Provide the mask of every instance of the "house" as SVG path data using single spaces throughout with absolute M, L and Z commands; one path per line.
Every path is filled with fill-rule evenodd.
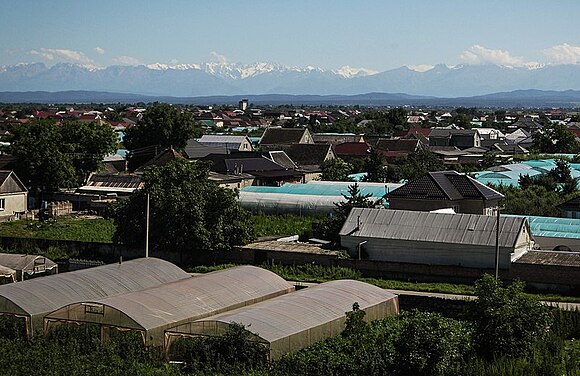
M 506 141 L 514 144 L 518 144 L 522 141 L 530 137 L 531 135 L 530 133 L 523 129 L 517 129 L 510 133 L 505 135 L 505 137 Z
M 513 123 L 508 126 L 509 129 L 521 129 L 531 134 L 535 133 L 537 131 L 542 129 L 542 125 L 534 120 L 533 118 L 529 117 L 520 117 L 517 121 Z
M 580 195 L 556 206 L 561 213 L 561 217 L 568 218 L 573 218 L 580 219 Z
M 150 160 L 135 170 L 134 172 L 138 174 L 142 174 L 147 167 L 154 166 L 162 166 L 179 159 L 184 159 L 181 153 L 172 148 L 169 148 L 158 154 Z
M 393 160 L 399 157 L 405 157 L 410 154 L 418 151 L 422 149 L 423 145 L 420 140 L 416 139 L 390 138 L 392 139 L 380 139 L 376 144 L 375 149 L 382 151 L 388 160 Z
M 208 180 L 217 183 L 220 187 L 232 189 L 241 189 L 247 186 L 250 186 L 254 184 L 255 177 L 252 175 L 247 173 L 229 174 L 223 174 L 215 172 L 210 171 L 209 173 Z
M 221 135 L 204 135 L 199 139 L 197 140 L 200 144 L 213 147 L 223 147 L 230 151 L 249 151 L 253 150 L 252 144 L 247 136 Z
M 493 269 L 495 265 L 496 245 L 497 217 L 472 214 L 454 214 L 366 208 L 353 208 L 339 233 L 342 246 L 348 249 L 349 254 L 353 257 L 387 262 L 438 265 L 458 266 L 485 269 Z M 534 247 L 534 241 L 526 218 L 518 217 L 499 217 L 499 268 L 509 269 L 511 264 Z
M 259 144 L 262 146 L 276 146 L 281 145 L 304 144 L 313 144 L 314 142 L 311 133 L 305 128 L 292 128 L 270 127 L 265 130 Z
M 253 157 L 254 156 L 246 157 L 241 156 L 237 157 L 234 153 L 233 155 L 210 155 L 202 159 L 212 161 L 211 171 L 226 175 L 236 175 L 244 173 L 251 174 L 254 178 L 253 185 L 279 186 L 286 182 L 295 183 L 301 183 L 303 180 L 303 174 L 295 170 L 287 168 L 263 156 Z
M 0 220 L 5 219 L 16 219 L 27 211 L 27 207 L 28 191 L 25 185 L 20 180 L 12 170 L 0 170 Z
M 313 135 L 313 139 L 315 143 L 328 144 L 335 145 L 345 143 L 364 143 L 365 139 L 364 135 L 359 134 L 359 135 L 352 134 L 330 133 L 317 133 Z
M 362 143 L 358 142 L 346 142 L 335 146 L 334 149 L 336 156 L 348 161 L 355 159 L 367 157 L 371 152 L 371 147 L 365 142 Z
M 452 208 L 455 212 L 484 215 L 493 215 L 497 210 L 500 201 L 504 196 L 498 192 L 468 176 L 460 174 L 455 171 L 441 171 L 437 172 L 430 172 L 415 180 L 411 181 L 387 194 L 390 208 L 400 210 L 427 211 L 448 208 Z
M 457 129 L 449 128 L 433 128 L 429 135 L 429 146 L 454 146 L 460 149 L 466 149 L 472 147 L 477 147 L 481 146 L 481 137 L 476 130 Z
M 194 160 L 202 158 L 210 154 L 228 154 L 228 149 L 224 146 L 220 145 L 216 146 L 211 146 L 206 144 L 202 144 L 198 141 L 194 139 L 189 139 L 184 150 L 185 158 Z
M 286 153 L 297 165 L 299 170 L 305 174 L 305 182 L 318 179 L 321 174 L 321 165 L 325 162 L 336 158 L 336 155 L 331 144 L 295 144 L 284 148 Z

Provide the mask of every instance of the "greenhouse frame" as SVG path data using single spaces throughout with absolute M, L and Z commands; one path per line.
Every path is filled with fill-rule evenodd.
M 63 306 L 82 301 L 98 299 L 106 297 L 144 289 L 179 280 L 192 278 L 189 274 L 178 267 L 164 260 L 153 258 L 143 258 L 134 260 L 48 276 L 0 286 L 0 315 L 8 315 L 25 318 L 25 322 L 27 335 L 42 331 L 44 316 L 49 313 Z
M 398 296 L 376 286 L 353 280 L 336 280 L 311 287 L 253 305 L 174 327 L 166 331 L 166 351 L 170 351 L 173 343 L 181 337 L 216 336 L 225 333 L 233 323 L 243 325 L 251 334 L 252 340 L 262 344 L 268 348 L 269 360 L 275 360 L 287 353 L 294 352 L 342 332 L 345 327 L 346 313 L 353 310 L 353 303 L 358 303 L 360 309 L 365 312 L 364 320 L 368 322 L 385 318 L 385 316 L 399 314 Z
M 64 324 L 96 324 L 100 326 L 102 340 L 107 340 L 112 330 L 134 330 L 140 332 L 146 346 L 161 347 L 164 343 L 164 333 L 167 328 L 252 304 L 294 291 L 294 286 L 269 270 L 251 266 L 240 266 L 221 270 L 143 290 L 98 300 L 89 300 L 67 305 L 47 315 L 44 321 L 45 334 L 51 331 L 53 327 Z

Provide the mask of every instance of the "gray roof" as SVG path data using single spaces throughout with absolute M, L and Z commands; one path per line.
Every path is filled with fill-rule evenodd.
M 0 194 L 9 193 L 14 193 L 27 192 L 27 190 L 23 183 L 20 180 L 13 171 L 9 170 L 0 170 Z
M 196 326 L 201 327 L 203 322 L 209 322 L 213 321 L 227 324 L 236 323 L 243 324 L 250 331 L 269 343 L 309 330 L 345 316 L 346 312 L 352 311 L 352 306 L 356 301 L 362 310 L 395 299 L 397 296 L 371 284 L 353 280 L 337 280 L 306 288 L 293 293 L 282 296 L 249 306 L 200 320 L 192 325 L 186 325 L 172 329 L 170 331 L 186 333 L 190 331 L 197 332 Z
M 190 277 L 190 275 L 178 267 L 164 260 L 153 258 L 143 258 L 125 262 L 121 264 L 115 263 L 87 269 L 43 277 L 7 285 L 0 286 L 0 312 L 29 316 L 42 315 L 66 305 L 81 301 L 92 300 L 139 290 Z
M 227 154 L 227 149 L 223 146 L 219 146 L 221 145 L 216 146 L 212 145 L 212 146 L 202 144 L 194 139 L 189 139 L 183 153 L 186 155 L 188 159 L 197 159 L 202 158 L 210 154 Z
M 169 283 L 148 289 L 110 297 L 103 299 L 83 302 L 100 304 L 115 309 L 132 320 L 133 328 L 141 330 L 149 330 L 163 327 L 169 325 L 177 325 L 184 321 L 191 321 L 257 302 L 265 299 L 284 294 L 293 290 L 293 286 L 274 273 L 262 268 L 251 266 L 239 266 Z M 70 310 L 67 306 L 47 316 L 47 319 L 60 318 Z M 121 317 L 118 313 L 112 317 Z M 87 320 L 86 316 L 81 321 Z
M 472 214 L 452 214 L 399 210 L 353 208 L 340 232 L 340 236 L 350 236 L 366 238 L 376 238 L 405 240 L 417 242 L 428 242 L 452 244 L 495 246 L 497 217 Z M 499 242 L 501 247 L 513 247 L 516 243 L 518 237 L 524 227 L 528 227 L 527 218 L 507 217 L 501 216 L 500 221 L 500 237 Z M 360 216 L 360 228 L 356 227 Z
M 455 171 L 439 171 L 437 172 L 429 172 L 421 177 L 410 182 L 394 190 L 386 195 L 390 198 L 428 199 L 433 200 L 458 200 L 467 199 L 490 200 L 499 200 L 503 198 L 503 195 L 489 187 L 466 175 L 460 174 Z

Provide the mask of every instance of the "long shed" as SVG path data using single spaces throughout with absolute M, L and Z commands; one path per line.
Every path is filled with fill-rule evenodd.
M 110 264 L 92 268 L 38 278 L 0 286 L 0 314 L 25 318 L 28 335 L 42 330 L 43 319 L 45 315 L 63 306 L 82 301 L 93 300 L 134 291 L 142 290 L 147 288 L 178 280 L 192 278 L 189 274 L 178 267 L 164 260 L 153 258 L 142 258 L 121 263 Z
M 251 266 L 239 266 L 169 283 L 148 289 L 97 300 L 86 300 L 65 306 L 47 315 L 45 319 L 45 331 L 49 331 L 54 325 L 65 323 L 91 323 L 100 325 L 102 336 L 106 337 L 110 329 L 133 330 L 140 332 L 147 346 L 162 346 L 164 342 L 164 331 L 170 327 L 262 301 L 293 291 L 292 285 L 274 273 L 262 268 Z
M 453 214 L 400 210 L 353 208 L 340 232 L 341 244 L 348 249 L 351 256 L 391 262 L 427 264 L 432 265 L 451 265 L 482 268 L 493 268 L 495 264 L 495 253 L 497 217 L 473 214 Z M 509 269 L 511 263 L 533 247 L 534 245 L 527 219 L 523 218 L 501 216 L 499 222 L 500 269 Z
M 276 359 L 289 352 L 294 352 L 342 332 L 345 326 L 346 312 L 352 311 L 355 302 L 359 304 L 359 308 L 366 313 L 364 319 L 369 322 L 399 313 L 398 297 L 376 286 L 353 280 L 337 280 L 318 285 L 256 304 L 174 327 L 166 331 L 166 341 L 168 348 L 173 341 L 181 337 L 196 336 L 211 336 L 223 334 L 232 323 L 244 325 L 252 334 L 254 340 L 268 347 L 270 360 Z

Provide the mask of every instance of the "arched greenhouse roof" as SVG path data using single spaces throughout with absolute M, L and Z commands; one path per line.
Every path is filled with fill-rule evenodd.
M 262 268 L 251 266 L 239 266 L 169 283 L 148 289 L 96 300 L 79 302 L 59 309 L 46 316 L 46 321 L 89 322 L 145 331 L 152 331 L 156 329 L 156 333 L 150 333 L 147 337 L 158 336 L 152 340 L 163 343 L 163 329 L 171 325 L 176 325 L 186 321 L 191 321 L 264 300 L 293 291 L 292 285 L 274 273 Z M 94 308 L 99 312 L 84 309 L 88 306 Z
M 333 328 L 320 329 L 327 337 L 340 333 L 344 327 L 337 324 L 337 320 L 341 320 L 345 318 L 347 312 L 351 311 L 355 302 L 359 304 L 361 310 L 376 307 L 381 307 L 375 315 L 367 313 L 370 320 L 383 318 L 387 313 L 394 314 L 398 313 L 398 301 L 396 296 L 376 286 L 359 281 L 351 280 L 337 280 L 318 285 L 256 304 L 175 327 L 168 330 L 171 335 L 214 335 L 219 328 L 232 323 L 242 324 L 252 333 L 263 341 L 271 344 L 280 340 L 284 342 L 291 337 L 304 333 L 312 329 L 334 324 Z M 308 345 L 311 337 L 307 335 L 300 343 Z
M 0 286 L 0 313 L 34 317 L 42 316 L 63 306 L 81 301 L 92 300 L 144 289 L 179 280 L 191 278 L 189 274 L 171 263 L 157 258 L 142 258 L 121 263 L 117 263 L 65 273 L 48 276 Z

